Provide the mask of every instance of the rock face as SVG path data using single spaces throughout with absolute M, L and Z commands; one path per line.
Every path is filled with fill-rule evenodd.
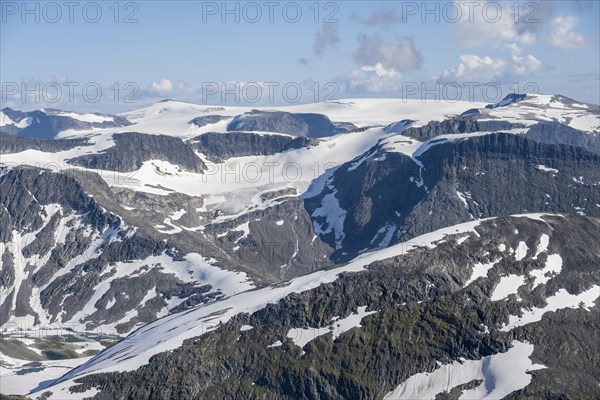
M 379 157 L 373 156 L 357 166 L 353 162 L 340 167 L 332 176 L 320 195 L 305 201 L 306 207 L 323 239 L 337 249 L 333 258 L 348 259 L 365 249 L 392 244 L 443 227 L 474 219 L 532 212 L 559 212 L 580 213 L 592 216 L 600 216 L 600 208 L 597 201 L 600 197 L 600 157 L 579 148 L 538 143 L 518 135 L 492 134 L 458 141 L 436 144 L 415 159 L 400 153 L 380 153 Z M 338 211 L 336 217 L 332 216 L 332 202 Z M 324 218 L 321 210 L 328 210 Z
M 384 132 L 389 133 L 401 133 L 405 131 L 414 121 L 406 119 L 388 125 L 384 127 Z
M 201 173 L 206 169 L 204 162 L 196 155 L 191 147 L 178 138 L 164 135 L 152 135 L 133 132 L 113 134 L 114 146 L 100 153 L 80 156 L 69 160 L 70 164 L 81 166 L 90 169 L 97 169 L 124 172 L 129 172 L 137 170 L 148 160 L 162 160 L 178 166 L 183 170 L 192 172 Z
M 214 124 L 220 122 L 224 120 L 230 119 L 230 117 L 223 116 L 217 115 L 205 115 L 207 116 L 202 116 L 192 119 L 189 123 L 194 125 L 198 127 L 203 127 L 207 125 Z
M 123 127 L 131 124 L 125 117 L 99 114 L 87 114 L 67 113 L 51 109 L 38 110 L 26 112 L 5 108 L 0 111 L 2 123 L 0 129 L 5 132 L 15 135 L 41 139 L 52 139 L 60 132 L 67 130 L 90 130 L 96 128 L 102 128 Z
M 532 352 L 520 356 L 539 369 L 526 373 L 515 360 L 504 365 L 512 370 L 509 377 L 481 362 L 481 376 L 477 370 L 461 375 L 445 372 L 443 382 L 439 382 L 437 398 L 478 397 L 469 391 L 480 390 L 486 393 L 508 387 L 508 398 L 597 398 L 600 394 L 595 371 L 598 361 L 600 317 L 600 262 L 594 247 L 600 240 L 600 221 L 595 218 L 557 215 L 534 219 L 526 217 L 493 219 L 482 223 L 471 233 L 450 235 L 428 247 L 424 246 L 369 265 L 366 271 L 340 275 L 335 281 L 298 294 L 292 294 L 252 314 L 240 314 L 200 336 L 188 340 L 176 350 L 158 354 L 136 371 L 87 375 L 71 380 L 71 390 L 76 393 L 93 388 L 100 390 L 93 399 L 137 398 L 152 399 L 174 398 L 365 399 L 382 398 L 411 377 L 421 373 L 432 374 L 446 365 L 485 360 L 495 355 L 515 354 L 510 350 L 527 343 Z M 555 296 L 581 298 L 584 305 L 562 303 L 554 309 Z M 508 277 L 518 277 L 519 283 L 508 287 L 504 283 Z M 528 317 L 536 308 L 549 311 L 536 317 Z M 417 384 L 411 398 L 424 398 Z M 359 315 L 349 326 L 344 320 Z
M 26 137 L 16 136 L 8 133 L 0 132 L 0 154 L 8 154 L 21 152 L 30 149 L 53 153 L 91 145 L 87 139 L 60 139 L 54 140 L 34 139 Z
M 563 124 L 555 123 L 547 123 L 541 122 L 530 127 L 525 136 L 533 140 L 544 143 L 561 144 L 572 146 L 580 147 L 595 153 L 600 154 L 600 134 L 586 132 L 575 129 Z
M 236 262 L 256 271 L 264 271 L 281 280 L 309 273 L 332 265 L 328 258 L 332 252 L 330 246 L 316 238 L 310 217 L 306 212 L 302 200 L 292 199 L 280 201 L 268 209 L 254 211 L 226 222 L 217 222 L 207 224 L 204 232 L 210 235 L 216 245 L 226 253 Z
M 540 122 L 527 126 L 522 124 L 499 120 L 490 120 L 469 114 L 470 115 L 457 117 L 441 121 L 433 121 L 422 127 L 415 127 L 402 130 L 403 135 L 421 141 L 426 141 L 442 135 L 482 132 L 499 132 L 514 129 L 522 129 L 525 131 L 520 135 L 539 142 L 553 144 L 562 144 L 579 147 L 600 154 L 600 135 L 592 132 L 585 132 L 557 122 Z
M 527 96 L 528 95 L 524 94 L 511 93 L 506 96 L 500 101 L 496 103 L 487 105 L 486 108 L 492 109 L 509 105 L 515 103 L 517 103 L 524 100 Z
M 129 221 L 140 230 L 153 232 L 178 249 L 181 254 L 199 253 L 207 258 L 216 260 L 216 265 L 235 271 L 243 271 L 258 285 L 264 285 L 312 272 L 332 265 L 329 259 L 332 248 L 315 235 L 310 217 L 303 206 L 303 202 L 295 197 L 295 191 L 266 192 L 263 207 L 233 218 L 221 219 L 217 211 L 203 210 L 203 198 L 192 197 L 178 193 L 171 193 L 167 195 L 157 195 L 136 192 L 126 189 L 114 188 L 113 196 L 117 204 L 110 207 L 122 205 L 127 211 Z
M 190 140 L 189 142 L 195 150 L 202 153 L 210 160 L 214 162 L 221 162 L 231 157 L 271 155 L 293 149 L 297 149 L 317 144 L 317 140 L 311 139 L 304 137 L 293 137 L 281 135 L 263 135 L 250 132 L 233 132 L 223 133 L 214 132 L 203 134 Z
M 227 131 L 253 131 L 274 132 L 287 134 L 295 136 L 301 136 L 314 138 L 325 137 L 354 130 L 356 126 L 350 123 L 337 123 L 331 122 L 327 116 L 320 114 L 296 113 L 292 113 L 277 111 L 263 111 L 253 110 L 251 112 L 237 116 L 227 125 Z
M 422 127 L 409 128 L 403 131 L 403 135 L 409 137 L 422 141 L 428 140 L 444 134 L 453 134 L 479 132 L 491 132 L 507 130 L 515 128 L 521 128 L 524 126 L 504 121 L 479 121 L 475 118 L 469 117 L 457 117 L 452 119 L 448 119 L 443 121 L 433 121 Z

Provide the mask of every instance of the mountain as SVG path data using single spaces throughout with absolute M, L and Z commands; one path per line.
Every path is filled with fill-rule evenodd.
M 267 135 L 251 132 L 229 132 L 225 133 L 215 132 L 208 132 L 191 139 L 188 141 L 196 150 L 201 153 L 213 162 L 220 163 L 229 158 L 249 156 L 261 156 L 272 155 L 290 150 L 294 150 L 318 144 L 317 140 L 304 137 L 296 137 L 284 135 L 277 135 L 273 134 Z
M 249 131 L 278 132 L 296 136 L 313 137 L 324 137 L 346 132 L 356 129 L 355 125 L 351 123 L 332 123 L 327 116 L 320 114 L 298 113 L 292 113 L 277 111 L 266 111 L 254 110 L 234 117 L 227 126 L 227 131 L 238 131 L 242 130 Z
M 387 139 L 363 155 L 337 169 L 317 196 L 305 199 L 308 213 L 313 217 L 315 228 L 337 251 L 334 256 L 345 260 L 374 247 L 384 247 L 439 228 L 475 219 L 529 212 L 568 212 L 600 217 L 600 208 L 597 201 L 600 197 L 600 157 L 583 149 L 535 142 L 520 135 L 500 133 L 468 136 L 445 135 L 445 139 L 433 139 L 416 147 L 414 141 L 398 138 Z
M 153 160 L 164 161 L 179 167 L 183 170 L 198 173 L 202 173 L 206 168 L 204 162 L 196 155 L 191 147 L 177 138 L 164 135 L 147 135 L 135 132 L 128 132 L 124 133 L 116 133 L 111 137 L 115 145 L 97 154 L 79 156 L 68 160 L 70 164 L 84 167 L 88 169 L 97 169 L 124 172 L 138 171 L 145 161 Z
M 70 391 L 84 395 L 98 393 L 95 398 L 233 398 L 265 396 L 269 398 L 379 398 L 400 393 L 421 399 L 425 393 L 476 396 L 486 394 L 491 398 L 531 396 L 536 397 L 558 396 L 585 398 L 599 394 L 594 369 L 597 359 L 600 286 L 599 259 L 593 247 L 600 239 L 600 220 L 587 217 L 555 215 L 531 215 L 487 220 L 455 227 L 416 238 L 414 244 L 404 243 L 362 257 L 345 266 L 292 280 L 280 285 L 237 295 L 224 301 L 160 320 L 142 329 L 38 393 L 52 392 L 52 399 Z M 433 378 L 449 374 L 451 381 Z
M 125 117 L 91 113 L 83 114 L 72 112 L 68 112 L 52 109 L 47 109 L 25 112 L 16 110 L 6 107 L 0 111 L 0 130 L 4 132 L 16 135 L 40 139 L 50 139 L 54 138 L 63 131 L 72 130 L 78 131 L 99 128 L 121 127 L 130 125 L 130 123 Z
M 600 108 L 556 95 L 511 95 L 497 103 L 436 103 L 395 99 L 357 99 L 260 109 L 198 105 L 170 100 L 119 115 L 105 126 L 55 127 L 34 138 L 4 127 L 28 123 L 24 113 L 8 110 L 0 131 L 0 329 L 3 343 L 0 353 L 0 392 L 43 398 L 337 398 L 473 398 L 596 398 L 598 389 L 591 372 L 597 363 L 598 259 L 600 204 Z M 76 118 L 56 109 L 41 112 L 54 118 Z
M 488 108 L 492 108 L 490 109 L 506 106 L 512 104 L 517 103 L 526 99 L 527 95 L 525 94 L 519 94 L 513 93 L 508 95 L 500 101 L 493 104 L 489 104 L 485 107 Z

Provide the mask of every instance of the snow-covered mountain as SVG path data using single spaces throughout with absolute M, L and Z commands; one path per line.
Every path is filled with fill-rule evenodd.
M 0 131 L 6 132 L 16 135 L 34 138 L 49 139 L 55 138 L 60 132 L 67 130 L 74 130 L 78 131 L 116 127 L 121 127 L 129 125 L 129 121 L 124 117 L 94 113 L 90 113 L 84 114 L 72 112 L 67 112 L 54 109 L 45 109 L 26 112 L 10 109 L 9 107 L 0 110 Z
M 579 398 L 596 390 L 589 373 L 594 360 L 572 360 L 573 354 L 554 348 L 567 323 L 580 329 L 569 345 L 592 349 L 600 288 L 598 256 L 600 205 L 600 107 L 550 95 L 511 95 L 496 104 L 385 99 L 354 99 L 296 106 L 260 108 L 197 105 L 169 100 L 117 116 L 44 110 L 27 113 L 2 109 L 0 129 L 0 327 L 5 344 L 0 351 L 1 392 L 55 398 L 195 398 L 200 392 L 211 398 L 287 398 L 301 392 L 305 398 L 432 398 L 446 390 L 448 398 L 552 395 Z M 569 388 L 559 383 L 578 373 L 586 375 L 578 387 Z M 567 357 L 572 368 L 565 372 L 555 357 Z M 510 362 L 520 367 L 512 378 L 504 372 Z M 454 377 L 441 387 L 437 378 L 444 373 Z M 550 329 L 557 337 L 546 337 L 541 332 Z M 189 376 L 175 371 L 195 371 Z

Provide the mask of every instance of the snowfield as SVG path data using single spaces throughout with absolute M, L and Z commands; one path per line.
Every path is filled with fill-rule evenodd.
M 341 165 L 364 155 L 367 150 L 378 144 L 386 152 L 400 152 L 413 158 L 418 165 L 418 157 L 433 146 L 448 141 L 465 140 L 493 132 L 476 132 L 467 134 L 443 135 L 424 143 L 402 136 L 401 131 L 409 126 L 416 127 L 459 115 L 469 109 L 478 108 L 486 119 L 502 119 L 527 125 L 543 121 L 560 121 L 591 132 L 600 127 L 600 117 L 586 108 L 562 103 L 561 97 L 544 95 L 530 95 L 523 101 L 492 109 L 485 108 L 486 103 L 428 101 L 397 99 L 347 99 L 310 104 L 260 108 L 266 111 L 283 111 L 293 113 L 315 113 L 325 115 L 335 122 L 349 122 L 368 130 L 321 138 L 318 145 L 266 156 L 252 156 L 231 158 L 221 163 L 212 163 L 199 153 L 208 168 L 203 174 L 186 172 L 166 161 L 149 160 L 137 171 L 122 173 L 105 170 L 96 170 L 109 185 L 129 188 L 137 191 L 166 195 L 172 190 L 193 196 L 212 197 L 222 196 L 223 200 L 214 206 L 233 214 L 261 206 L 260 193 L 290 187 L 296 188 L 298 193 L 305 193 L 316 179 L 325 177 Z M 131 122 L 131 126 L 81 131 L 70 130 L 59 133 L 58 138 L 88 138 L 93 145 L 55 153 L 28 150 L 18 153 L 2 155 L 2 162 L 8 165 L 36 165 L 57 170 L 84 169 L 68 164 L 67 160 L 85 154 L 100 153 L 114 145 L 112 134 L 126 132 L 169 135 L 187 140 L 207 132 L 225 132 L 227 124 L 235 117 L 251 111 L 252 107 L 214 106 L 167 100 L 144 108 L 120 114 Z M 219 122 L 199 127 L 189 122 L 195 117 L 219 115 L 227 118 Z M 63 113 L 79 120 L 99 122 L 111 117 L 93 114 Z M 403 120 L 410 120 L 415 122 L 403 124 L 397 129 L 383 129 L 388 125 Z M 161 231 L 176 234 L 177 229 L 167 223 Z M 528 129 L 511 129 L 506 133 L 521 134 Z M 366 158 L 364 157 L 354 164 L 355 169 Z M 2 114 L 3 121 L 11 122 Z M 386 159 L 380 152 L 379 159 Z

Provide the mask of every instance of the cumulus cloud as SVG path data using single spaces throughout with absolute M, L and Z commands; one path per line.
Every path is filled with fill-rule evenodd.
M 399 37 L 395 43 L 390 43 L 384 42 L 378 35 L 370 36 L 362 33 L 358 38 L 359 45 L 353 56 L 354 60 L 361 65 L 375 65 L 380 64 L 386 69 L 393 69 L 399 72 L 406 72 L 420 67 L 422 60 L 422 56 L 416 49 L 413 40 L 407 37 Z
M 380 62 L 372 66 L 363 66 L 339 78 L 338 81 L 344 84 L 346 91 L 350 93 L 355 92 L 369 92 L 373 93 L 384 92 L 388 92 L 398 90 L 402 74 L 393 69 L 386 69 Z
M 532 55 L 521 56 L 521 49 L 516 46 L 512 46 L 513 54 L 508 59 L 494 58 L 487 56 L 480 56 L 469 54 L 464 54 L 459 57 L 459 65 L 455 68 L 446 69 L 439 78 L 438 80 L 444 82 L 472 82 L 487 83 L 491 82 L 504 83 L 527 75 L 540 69 L 542 62 Z
M 160 81 L 156 82 L 152 82 L 152 83 L 148 88 L 149 91 L 155 93 L 160 94 L 162 95 L 171 93 L 173 90 L 173 84 L 170 80 L 166 79 L 161 79 Z
M 441 81 L 463 81 L 486 82 L 494 81 L 497 77 L 503 74 L 506 68 L 506 62 L 501 59 L 494 59 L 488 56 L 481 57 L 476 55 L 464 54 L 459 57 L 460 61 L 459 65 L 455 68 L 445 69 L 441 77 Z
M 507 74 L 507 78 L 514 77 L 520 77 L 524 76 L 528 74 L 539 70 L 542 64 L 537 58 L 530 54 L 526 56 L 522 57 L 517 54 L 513 54 L 510 59 L 509 70 Z
M 333 24 L 324 24 L 317 33 L 314 40 L 313 49 L 314 53 L 319 56 L 323 56 L 328 48 L 336 46 L 341 41 L 338 30 L 337 25 Z
M 552 20 L 550 26 L 550 43 L 555 46 L 562 48 L 573 48 L 582 47 L 587 44 L 586 38 L 581 34 L 574 32 L 573 29 L 576 25 L 578 21 L 578 18 L 574 16 L 567 16 L 563 17 L 557 17 Z

